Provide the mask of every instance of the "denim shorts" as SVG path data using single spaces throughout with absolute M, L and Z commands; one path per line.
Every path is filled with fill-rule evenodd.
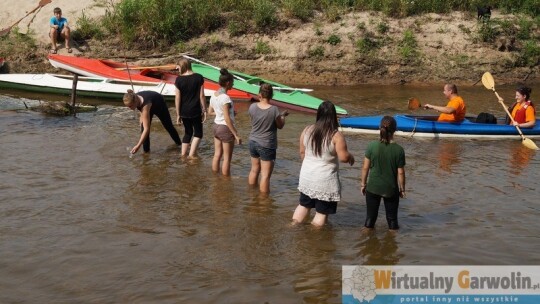
M 263 161 L 274 161 L 276 158 L 276 149 L 266 148 L 261 146 L 256 142 L 250 139 L 249 144 L 249 149 L 251 157 L 255 158 L 259 158 Z

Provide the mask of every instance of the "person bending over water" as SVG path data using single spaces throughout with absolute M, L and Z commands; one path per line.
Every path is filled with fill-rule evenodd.
M 298 189 L 300 193 L 299 203 L 293 215 L 293 224 L 303 223 L 313 207 L 317 210 L 311 224 L 320 227 L 326 223 L 329 214 L 335 214 L 337 209 L 337 203 L 341 198 L 341 186 L 339 178 L 339 162 L 348 163 L 352 166 L 355 161 L 354 156 L 348 152 L 346 141 L 343 135 L 338 129 L 338 122 L 335 107 L 330 101 L 324 101 L 318 108 L 315 124 L 306 127 L 300 135 L 300 155 L 303 160 L 300 173 Z
M 277 107 L 269 104 L 273 96 L 273 89 L 271 85 L 265 83 L 260 86 L 259 97 L 259 102 L 252 103 L 248 111 L 251 119 L 252 129 L 249 138 L 249 147 L 251 158 L 251 169 L 249 174 L 248 183 L 251 185 L 257 185 L 260 174 L 260 181 L 259 188 L 261 193 L 269 193 L 270 189 L 270 178 L 272 174 L 276 157 L 277 143 L 277 129 L 282 129 L 285 124 L 285 118 L 288 114 L 287 110 L 280 114 Z
M 212 171 L 217 173 L 220 169 L 220 162 L 223 157 L 223 162 L 221 166 L 221 173 L 225 176 L 229 176 L 233 150 L 235 142 L 241 145 L 241 139 L 239 136 L 234 124 L 234 108 L 232 99 L 225 93 L 233 87 L 234 79 L 232 75 L 225 69 L 221 69 L 219 80 L 220 89 L 213 94 L 210 99 L 209 113 L 215 115 L 213 130 L 214 134 L 214 145 L 215 149 L 212 164 Z
M 361 192 L 366 198 L 367 215 L 365 223 L 365 227 L 370 229 L 374 228 L 378 215 L 381 197 L 384 201 L 386 212 L 386 217 L 389 229 L 394 230 L 399 229 L 397 216 L 399 203 L 399 199 L 405 197 L 405 156 L 404 149 L 399 145 L 393 141 L 394 133 L 397 128 L 396 120 L 390 116 L 384 116 L 380 123 L 380 139 L 369 143 L 365 153 L 364 161 L 361 174 Z
M 162 95 L 153 91 L 141 91 L 135 94 L 132 90 L 128 90 L 123 99 L 124 104 L 132 110 L 138 109 L 141 113 L 140 119 L 141 127 L 141 135 L 137 144 L 132 148 L 131 153 L 134 154 L 139 150 L 142 144 L 144 152 L 150 152 L 150 127 L 153 116 L 156 115 L 160 120 L 162 124 L 176 144 L 180 146 L 182 143 L 177 131 L 173 125 L 169 111 Z

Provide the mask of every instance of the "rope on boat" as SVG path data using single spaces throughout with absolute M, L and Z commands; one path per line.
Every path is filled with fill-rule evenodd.
M 412 138 L 414 136 L 418 120 L 419 119 L 415 118 L 415 122 L 412 132 L 411 130 L 410 138 Z

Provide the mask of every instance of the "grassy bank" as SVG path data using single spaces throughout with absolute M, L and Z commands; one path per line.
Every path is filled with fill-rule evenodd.
M 472 0 L 453 0 L 449 1 L 431 0 L 204 0 L 123 0 L 115 5 L 110 5 L 106 15 L 99 21 L 83 17 L 78 20 L 79 29 L 77 34 L 78 38 L 102 38 L 112 35 L 119 35 L 126 44 L 131 45 L 136 41 L 139 47 L 154 47 L 160 45 L 170 45 L 193 38 L 202 33 L 222 27 L 227 27 L 229 34 L 235 36 L 253 32 L 269 34 L 285 27 L 291 18 L 307 22 L 320 15 L 327 21 L 332 22 L 338 21 L 342 15 L 352 11 L 379 11 L 392 18 L 400 18 L 428 13 L 446 13 L 454 11 L 470 12 L 473 17 L 479 4 L 485 5 L 486 1 Z M 535 19 L 536 25 L 540 24 L 540 0 L 493 0 L 487 2 L 494 9 L 498 9 L 505 13 L 518 13 L 527 15 Z

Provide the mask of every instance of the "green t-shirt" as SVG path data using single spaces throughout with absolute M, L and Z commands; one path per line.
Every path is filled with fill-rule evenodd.
M 385 197 L 392 197 L 399 194 L 398 181 L 397 183 L 398 168 L 403 168 L 405 165 L 405 153 L 403 148 L 396 143 L 385 144 L 378 141 L 373 141 L 368 144 L 365 155 L 370 161 L 370 168 L 366 188 L 367 191 Z

